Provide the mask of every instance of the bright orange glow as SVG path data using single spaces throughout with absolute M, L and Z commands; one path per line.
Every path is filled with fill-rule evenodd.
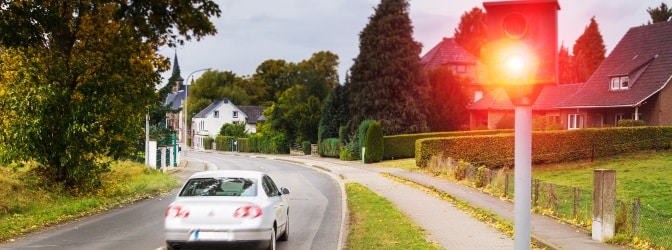
M 500 43 L 495 42 L 487 44 L 483 55 L 487 66 L 487 79 L 489 84 L 500 85 L 523 85 L 535 83 L 539 79 L 534 79 L 538 64 L 538 61 L 533 51 L 525 47 L 523 43 L 517 43 L 506 40 Z
M 525 69 L 525 61 L 522 55 L 514 54 L 515 55 L 510 55 L 506 60 L 506 65 L 513 75 L 520 75 Z

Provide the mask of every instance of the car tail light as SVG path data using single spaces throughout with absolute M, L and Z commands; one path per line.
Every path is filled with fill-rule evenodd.
M 189 210 L 186 208 L 179 206 L 170 206 L 166 209 L 166 213 L 165 215 L 166 217 L 177 218 L 185 218 L 189 216 Z
M 262 215 L 262 211 L 261 207 L 254 205 L 245 205 L 247 206 L 238 207 L 240 208 L 236 209 L 233 216 L 236 218 L 256 218 Z

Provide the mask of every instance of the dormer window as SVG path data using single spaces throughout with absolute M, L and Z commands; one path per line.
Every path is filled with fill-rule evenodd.
M 611 81 L 610 88 L 612 91 L 617 90 L 627 90 L 629 87 L 629 77 L 627 76 L 613 76 L 615 77 L 611 77 Z

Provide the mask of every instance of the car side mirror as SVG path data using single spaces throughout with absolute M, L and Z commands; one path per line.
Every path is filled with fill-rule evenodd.
M 280 191 L 281 195 L 288 195 L 290 192 L 290 190 L 286 188 L 282 187 L 281 186 Z

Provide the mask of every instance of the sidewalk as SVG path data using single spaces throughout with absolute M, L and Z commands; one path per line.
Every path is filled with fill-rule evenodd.
M 514 222 L 513 203 L 498 198 L 481 192 L 475 189 L 419 172 L 410 172 L 402 169 L 378 167 L 354 161 L 342 161 L 338 159 L 304 156 L 246 154 L 238 154 L 244 156 L 265 158 L 292 162 L 322 169 L 341 176 L 348 182 L 356 182 L 366 186 L 373 191 L 391 201 L 428 233 L 428 240 L 435 242 L 446 249 L 514 249 L 514 243 L 513 238 L 467 214 L 449 202 L 410 186 L 392 180 L 381 175 L 381 173 L 387 173 L 446 193 L 475 207 L 490 211 L 509 221 Z M 589 233 L 572 225 L 564 224 L 548 217 L 532 214 L 531 219 L 532 240 L 544 247 L 552 249 L 626 249 L 622 247 L 602 243 L 592 240 Z M 225 154 L 232 153 L 218 152 Z

